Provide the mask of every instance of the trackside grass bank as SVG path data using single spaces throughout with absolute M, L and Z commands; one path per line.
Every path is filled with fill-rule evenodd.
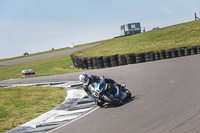
M 12 60 L 19 59 L 23 58 L 30 57 L 38 55 L 46 54 L 60 51 L 71 49 L 73 49 L 73 48 L 65 47 L 67 48 L 63 48 L 52 50 L 42 52 L 30 54 L 25 56 L 21 56 L 10 58 L 4 59 L 0 59 L 0 62 L 3 62 Z M 73 47 L 76 48 L 80 47 L 87 46 L 99 43 L 100 43 L 105 41 L 97 41 L 99 42 L 95 42 L 79 45 Z
M 3 132 L 11 129 L 21 125 L 26 122 L 27 122 L 36 117 L 52 109 L 62 102 L 63 102 L 66 96 L 66 89 L 63 88 L 49 87 L 25 86 L 27 87 L 18 87 L 0 88 L 0 98 L 1 96 L 0 103 L 0 132 Z
M 158 29 L 139 34 L 124 37 L 112 39 L 105 42 L 100 45 L 75 52 L 74 54 L 75 56 L 84 57 L 106 56 L 108 56 L 118 54 L 139 53 L 153 51 L 157 51 L 167 49 L 165 50 L 179 47 L 190 46 L 200 45 L 200 20 L 197 21 L 195 21 L 176 25 Z
M 22 63 L 10 66 L 2 67 L 0 67 L 0 80 L 13 79 L 22 77 L 22 75 L 21 71 L 23 70 L 30 69 L 34 69 L 36 73 L 35 76 L 44 76 L 60 74 L 69 73 L 75 72 L 82 71 L 81 69 L 77 69 L 73 67 L 73 63 L 72 62 L 69 54 L 64 54 L 66 55 L 61 55 L 53 57 L 37 60 L 29 62 Z

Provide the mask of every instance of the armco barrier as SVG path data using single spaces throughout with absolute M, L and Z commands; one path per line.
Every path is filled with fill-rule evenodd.
M 174 58 L 191 55 L 198 54 L 200 54 L 200 45 L 196 46 L 190 47 L 182 47 L 166 50 L 154 51 L 142 53 L 140 53 L 134 54 L 136 53 L 114 55 L 108 56 L 89 57 L 78 57 L 72 54 L 71 57 L 71 59 L 73 63 L 76 68 L 87 69 L 98 69 L 112 67 L 137 63 L 147 62 L 159 60 Z

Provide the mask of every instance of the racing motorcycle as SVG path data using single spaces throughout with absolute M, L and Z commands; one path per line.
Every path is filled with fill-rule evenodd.
M 92 98 L 98 106 L 102 106 L 105 103 L 107 103 L 115 105 L 122 105 L 126 99 L 127 99 L 131 98 L 131 93 L 127 88 L 126 90 L 125 86 L 126 85 L 122 86 L 115 84 L 115 85 L 108 83 L 99 83 L 95 82 L 91 84 L 88 87 L 92 95 Z

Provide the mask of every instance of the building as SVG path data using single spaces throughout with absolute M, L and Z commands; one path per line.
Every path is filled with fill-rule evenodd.
M 138 23 L 131 23 L 124 25 L 121 26 L 121 34 L 122 36 L 127 35 L 129 35 L 141 33 L 141 29 L 140 22 L 136 22 Z

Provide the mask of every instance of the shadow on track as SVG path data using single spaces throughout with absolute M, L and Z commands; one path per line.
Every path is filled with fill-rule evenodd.
M 125 100 L 123 104 L 121 105 L 116 105 L 107 103 L 99 107 L 102 108 L 114 108 L 122 106 L 125 104 L 132 102 L 133 100 L 140 99 L 135 96 L 133 96 L 129 99 Z

